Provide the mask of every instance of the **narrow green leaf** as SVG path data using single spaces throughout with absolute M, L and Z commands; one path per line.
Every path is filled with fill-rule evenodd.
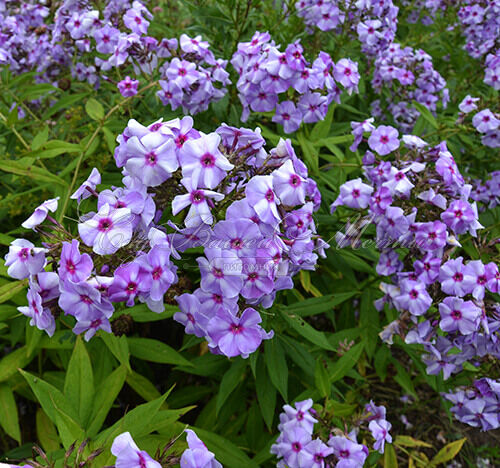
M 363 351 L 363 343 L 358 343 L 346 352 L 338 361 L 333 364 L 332 369 L 329 377 L 331 383 L 335 382 L 343 378 L 357 363 Z
M 75 345 L 66 373 L 64 388 L 64 395 L 77 411 L 83 426 L 86 427 L 89 418 L 92 410 L 94 395 L 94 380 L 91 362 L 84 343 L 80 336 L 78 336 Z
M 285 401 L 288 401 L 287 390 L 288 392 L 288 368 L 283 347 L 277 339 L 273 339 L 265 341 L 265 352 L 264 356 L 267 370 L 273 384 L 280 393 Z
M 89 417 L 90 424 L 87 429 L 87 433 L 90 437 L 94 437 L 97 434 L 105 420 L 107 415 L 111 408 L 116 398 L 124 385 L 127 372 L 126 366 L 122 365 L 113 371 L 96 389 L 96 394 L 100 398 L 96 398 L 92 412 L 90 419 Z
M 49 452 L 54 452 L 60 448 L 59 437 L 55 426 L 46 414 L 41 408 L 38 408 L 36 415 L 36 423 L 37 437 L 44 451 Z
M 276 389 L 271 382 L 265 366 L 264 359 L 259 355 L 256 372 L 256 388 L 257 398 L 263 418 L 269 430 L 271 430 L 276 404 Z
M 33 139 L 31 144 L 31 148 L 34 150 L 38 150 L 47 140 L 48 139 L 49 129 L 47 125 L 45 125 L 42 130 L 38 133 L 37 133 Z
M 313 128 L 310 135 L 310 140 L 314 142 L 320 139 L 327 137 L 330 131 L 331 125 L 332 124 L 335 107 L 332 103 L 329 107 L 327 114 L 325 118 L 316 123 Z
M 384 468 L 398 468 L 398 464 L 396 454 L 393 445 L 389 444 L 385 444 L 384 459 Z
M 128 343 L 131 355 L 140 359 L 153 362 L 186 366 L 192 366 L 191 362 L 184 358 L 182 355 L 172 348 L 164 343 L 157 340 L 146 338 L 128 338 Z
M 130 353 L 127 338 L 128 337 L 124 336 L 118 337 L 110 333 L 103 332 L 99 335 L 108 348 L 120 363 L 126 367 L 130 372 L 131 370 L 129 359 Z
M 28 347 L 24 346 L 11 352 L 4 357 L 0 361 L 0 382 L 7 380 L 17 372 L 18 368 L 22 368 L 30 362 L 32 358 L 28 356 L 27 348 Z
M 436 129 L 438 128 L 438 124 L 435 117 L 434 116 L 428 108 L 422 104 L 417 102 L 418 101 L 413 101 L 413 104 L 415 107 L 420 113 L 423 118 Z
M 126 380 L 127 384 L 139 395 L 146 401 L 151 401 L 162 396 L 153 384 L 147 378 L 134 371 L 127 374 Z
M 242 380 L 244 375 L 247 364 L 246 360 L 240 358 L 235 360 L 231 365 L 227 372 L 224 375 L 219 386 L 219 391 L 217 395 L 216 406 L 216 415 L 217 415 L 229 396 L 235 389 Z
M 331 385 L 326 367 L 325 366 L 321 359 L 317 359 L 316 362 L 314 378 L 315 376 L 315 385 L 318 390 L 323 398 L 326 398 L 330 396 L 331 389 Z
M 7 384 L 0 384 L 0 424 L 6 433 L 20 444 L 21 444 L 21 435 L 19 423 L 17 407 L 12 390 Z
M 27 166 L 19 162 L 8 160 L 0 161 L 0 170 L 18 175 L 29 177 L 35 180 L 42 182 L 47 182 L 58 185 L 67 186 L 67 182 L 59 177 L 44 169 L 35 166 L 29 165 Z
M 6 284 L 0 288 L 0 304 L 5 302 L 10 299 L 26 287 L 28 283 L 28 279 L 23 279 L 25 280 L 13 281 Z
M 431 467 L 435 467 L 439 465 L 439 464 L 443 464 L 455 458 L 458 454 L 462 448 L 467 439 L 463 438 L 458 440 L 457 440 L 448 444 L 439 451 L 436 455 L 431 461 Z

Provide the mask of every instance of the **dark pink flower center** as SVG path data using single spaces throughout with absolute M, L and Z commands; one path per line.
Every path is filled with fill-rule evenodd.
M 109 218 L 104 218 L 100 220 L 98 226 L 98 230 L 102 232 L 106 232 L 110 230 L 112 228 L 113 224 L 112 220 Z
M 205 153 L 201 158 L 201 162 L 202 166 L 207 167 L 213 167 L 215 164 L 215 159 L 213 155 L 209 153 Z
M 205 200 L 205 196 L 202 190 L 196 190 L 191 193 L 191 199 L 192 203 L 196 204 L 200 204 L 201 203 Z

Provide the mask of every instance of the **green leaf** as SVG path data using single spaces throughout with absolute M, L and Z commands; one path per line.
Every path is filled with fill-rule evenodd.
M 105 420 L 107 415 L 124 384 L 127 373 L 127 368 L 123 365 L 113 371 L 96 389 L 96 394 L 100 398 L 96 398 L 90 419 L 89 417 L 90 424 L 87 429 L 87 432 L 90 437 L 94 437 L 97 434 Z
M 14 282 L 10 282 L 1 287 L 0 288 L 0 304 L 5 302 L 10 299 L 22 290 L 28 285 L 28 279 L 16 281 Z
M 371 289 L 366 289 L 363 293 L 361 298 L 360 313 L 360 317 L 361 337 L 367 354 L 369 358 L 372 358 L 375 352 L 379 339 L 380 324 L 379 317 L 379 312 L 375 307 L 373 302 L 372 291 Z
M 220 383 L 219 387 L 219 391 L 217 395 L 216 406 L 216 415 L 217 415 L 229 396 L 235 389 L 242 380 L 244 375 L 247 363 L 244 359 L 236 359 L 231 365 L 228 371 L 224 375 Z
M 322 139 L 328 136 L 332 124 L 335 108 L 335 104 L 330 104 L 327 114 L 324 119 L 316 123 L 313 128 L 310 135 L 310 140 L 314 142 L 320 139 Z
M 435 117 L 434 116 L 429 109 L 422 104 L 417 102 L 418 101 L 413 101 L 413 104 L 415 107 L 420 113 L 423 118 L 436 129 L 438 128 L 438 124 Z
M 58 91 L 58 89 L 52 85 L 47 83 L 42 83 L 40 84 L 32 84 L 28 86 L 22 88 L 26 90 L 19 95 L 20 101 L 33 100 L 46 96 L 49 92 Z
M 432 445 L 427 443 L 420 440 L 415 439 L 412 437 L 404 435 L 397 435 L 394 441 L 394 445 L 405 447 L 412 447 L 410 448 L 419 447 L 423 447 L 432 448 Z
M 330 396 L 331 384 L 329 380 L 329 376 L 326 368 L 324 364 L 321 359 L 317 359 L 316 362 L 314 378 L 315 378 L 315 385 L 318 390 L 323 398 L 326 398 Z
M 312 343 L 324 349 L 332 351 L 337 351 L 329 342 L 323 332 L 318 331 L 308 324 L 305 320 L 300 317 L 296 315 L 288 315 L 284 310 L 280 309 L 281 313 L 285 320 L 295 331 L 308 340 Z
M 316 298 L 309 298 L 286 307 L 286 310 L 291 313 L 296 314 L 302 317 L 305 317 L 323 313 L 344 302 L 356 295 L 356 290 L 351 292 L 331 294 Z
M 45 413 L 42 408 L 38 408 L 36 415 L 36 423 L 37 437 L 44 451 L 49 452 L 54 452 L 60 448 L 59 437 L 55 426 Z
M 66 449 L 75 441 L 83 440 L 84 436 L 84 432 L 79 423 L 79 419 L 75 409 L 62 393 L 55 387 L 39 378 L 27 372 L 20 370 L 21 374 L 25 377 L 30 387 L 46 414 L 57 427 L 63 445 Z
M 191 362 L 184 358 L 182 355 L 172 348 L 164 343 L 157 340 L 146 338 L 128 338 L 128 343 L 131 355 L 137 358 L 148 361 L 158 363 L 179 365 L 186 366 L 192 366 Z
M 256 371 L 256 388 L 257 398 L 263 418 L 269 430 L 271 430 L 276 404 L 276 389 L 272 384 L 268 375 L 262 356 L 259 356 Z
M 68 400 L 73 406 L 76 409 L 83 427 L 86 427 L 88 419 L 91 413 L 94 399 L 94 380 L 91 362 L 85 346 L 80 336 L 78 336 L 75 345 L 66 373 L 64 385 L 64 394 Z
M 36 327 L 34 326 L 26 326 L 26 339 L 27 353 L 30 358 L 35 350 L 36 350 L 44 332 Z
M 79 93 L 77 94 L 72 94 L 61 97 L 53 106 L 49 107 L 43 116 L 43 119 L 46 119 L 53 115 L 60 110 L 66 110 L 70 108 L 74 104 L 82 101 L 86 97 L 87 97 L 89 93 Z
M 455 458 L 458 454 L 462 448 L 467 439 L 463 438 L 456 441 L 450 443 L 441 449 L 431 461 L 430 464 L 431 467 L 435 467 L 439 465 L 439 464 L 443 464 Z
M 37 150 L 47 141 L 49 133 L 49 129 L 47 125 L 45 125 L 41 131 L 35 135 L 35 136 L 32 141 L 31 146 L 32 150 Z
M 86 103 L 85 105 L 85 109 L 90 118 L 97 121 L 102 120 L 104 117 L 104 109 L 101 103 L 95 99 L 94 98 L 90 98 Z
M 193 427 L 192 428 L 199 437 L 205 443 L 209 450 L 215 454 L 216 458 L 223 466 L 243 468 L 258 468 L 259 465 L 253 461 L 240 449 L 236 445 L 224 438 L 207 430 Z
M 337 362 L 333 364 L 333 370 L 330 374 L 329 378 L 331 383 L 335 382 L 343 378 L 357 363 L 363 351 L 363 343 L 358 343 L 346 352 Z
M 11 352 L 0 360 L 0 382 L 4 381 L 8 379 L 12 376 L 17 373 L 18 369 L 23 367 L 31 361 L 32 357 L 28 356 L 27 348 L 28 347 L 24 346 Z
M 319 160 L 318 151 L 309 140 L 305 137 L 303 133 L 299 132 L 298 131 L 297 136 L 303 155 L 303 158 L 311 172 L 316 175 L 319 171 Z
M 333 416 L 338 417 L 347 417 L 353 414 L 357 407 L 358 406 L 354 404 L 350 404 L 339 402 L 335 400 L 328 400 L 326 404 L 326 408 L 328 412 L 331 412 Z
M 268 373 L 274 386 L 280 393 L 285 401 L 288 401 L 287 393 L 288 387 L 288 368 L 283 347 L 277 339 L 273 339 L 265 341 L 265 352 L 264 357 Z
M 20 444 L 21 444 L 21 435 L 19 423 L 17 407 L 12 390 L 7 384 L 0 384 L 0 424 L 6 433 Z
M 0 163 L 0 170 L 18 175 L 29 177 L 35 180 L 42 182 L 46 182 L 54 184 L 61 185 L 65 187 L 67 186 L 67 182 L 57 176 L 42 168 L 30 165 L 26 166 L 26 165 L 19 162 L 8 160 L 2 160 Z
M 111 333 L 102 332 L 100 336 L 108 348 L 119 362 L 123 365 L 130 371 L 131 371 L 129 359 L 130 354 L 129 349 L 127 338 L 126 336 L 117 337 Z
M 114 150 L 116 146 L 116 137 L 114 133 L 108 128 L 105 126 L 101 128 L 103 129 L 102 130 L 106 144 L 110 152 L 114 153 Z
M 393 445 L 387 444 L 385 445 L 384 458 L 384 468 L 398 468 L 398 464 L 396 454 Z
M 134 371 L 127 374 L 126 380 L 127 384 L 138 394 L 146 401 L 151 401 L 160 397 L 161 395 L 154 385 L 145 377 L 139 374 Z

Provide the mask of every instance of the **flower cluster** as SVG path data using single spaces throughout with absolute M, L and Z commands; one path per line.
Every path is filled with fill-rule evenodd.
M 469 0 L 461 2 L 461 6 L 458 11 L 458 18 L 461 24 L 466 40 L 465 49 L 473 58 L 480 59 L 485 57 L 484 61 L 485 73 L 484 82 L 499 91 L 500 87 L 500 43 L 499 39 L 500 35 L 500 5 L 498 2 L 485 0 Z
M 472 388 L 460 388 L 452 392 L 444 394 L 444 397 L 453 404 L 451 411 L 459 421 L 474 427 L 478 427 L 483 431 L 500 428 L 500 417 L 498 413 L 498 409 L 500 404 L 500 381 L 487 378 L 482 378 L 475 381 Z
M 374 63 L 374 74 L 371 82 L 375 91 L 380 94 L 383 90 L 389 92 L 389 96 L 385 98 L 386 102 L 387 112 L 403 131 L 410 133 L 419 115 L 418 110 L 413 106 L 412 101 L 416 101 L 432 111 L 436 110 L 437 103 L 441 97 L 443 107 L 446 107 L 449 100 L 449 94 L 446 88 L 446 83 L 442 76 L 434 69 L 431 56 L 421 49 L 416 50 L 411 47 L 403 47 L 397 43 L 393 43 L 376 56 Z M 372 104 L 372 116 L 379 118 L 384 115 L 381 100 L 375 100 Z
M 406 18 L 406 23 L 414 24 L 419 21 L 426 26 L 434 23 L 434 20 L 438 12 L 446 10 L 447 6 L 446 0 L 418 0 L 414 1 L 410 0 L 402 0 L 402 6 L 409 6 L 409 12 Z
M 215 459 L 215 455 L 207 449 L 205 445 L 198 437 L 194 431 L 186 429 L 186 438 L 188 446 L 180 458 L 166 455 L 166 451 L 175 443 L 176 439 L 172 442 L 168 444 L 162 454 L 158 453 L 158 458 L 164 463 L 154 460 L 145 450 L 140 450 L 134 441 L 129 432 L 122 433 L 114 439 L 111 449 L 112 454 L 116 457 L 115 467 L 140 468 L 160 468 L 163 466 L 172 466 L 180 464 L 180 468 L 222 468 L 222 465 Z
M 356 33 L 362 47 L 362 51 L 369 56 L 373 56 L 388 46 L 394 40 L 397 28 L 398 16 L 399 9 L 394 4 L 392 0 L 386 0 L 378 2 L 373 2 L 365 0 L 355 2 L 347 0 L 299 0 L 295 5 L 298 15 L 303 18 L 305 23 L 311 31 L 314 26 L 323 31 L 335 30 L 339 32 L 340 27 L 349 34 Z
M 409 343 L 422 345 L 425 350 L 423 358 L 428 374 L 434 375 L 442 372 L 444 378 L 461 371 L 468 361 L 473 361 L 479 366 L 491 356 L 498 359 L 500 355 L 498 344 L 499 316 L 498 307 L 491 293 L 498 293 L 500 286 L 500 274 L 497 264 L 468 258 L 460 250 L 459 236 L 466 234 L 476 238 L 476 231 L 483 228 L 479 222 L 476 202 L 471 199 L 472 186 L 465 181 L 444 142 L 435 147 L 412 135 L 402 136 L 407 151 L 397 149 L 400 145 L 397 132 L 389 127 L 368 128 L 365 123 L 365 129 L 371 132 L 368 142 L 370 149 L 383 156 L 395 151 L 395 162 L 379 159 L 369 150 L 363 159 L 366 184 L 359 178 L 347 182 L 341 186 L 339 196 L 332 206 L 332 212 L 340 206 L 367 211 L 368 216 L 349 225 L 346 234 L 338 233 L 337 238 L 340 248 L 349 245 L 359 246 L 360 231 L 373 222 L 376 230 L 375 246 L 381 252 L 376 272 L 392 281 L 380 283 L 384 296 L 375 303 L 379 311 L 387 304 L 399 311 L 400 317 L 385 328 L 380 337 L 392 344 L 393 334 L 399 334 Z M 494 244 L 483 240 L 476 248 L 490 249 Z
M 471 198 L 481 203 L 491 209 L 499 205 L 500 205 L 500 171 L 494 171 L 491 174 L 491 178 L 483 182 L 479 180 L 476 180 L 473 192 L 471 194 Z
M 477 131 L 482 135 L 481 141 L 483 145 L 493 148 L 500 148 L 500 114 L 496 114 L 488 108 L 486 108 L 474 114 L 472 118 L 472 124 Z M 458 106 L 463 116 L 472 112 L 478 109 L 476 102 L 480 99 L 467 95 Z
M 295 403 L 295 407 L 288 405 L 283 406 L 284 412 L 280 414 L 279 435 L 275 443 L 271 448 L 271 452 L 279 458 L 278 467 L 299 468 L 303 467 L 314 468 L 323 468 L 327 466 L 334 466 L 338 468 L 361 468 L 369 454 L 368 448 L 364 445 L 357 442 L 357 436 L 361 425 L 366 425 L 375 441 L 373 448 L 383 454 L 385 442 L 392 443 L 392 438 L 390 434 L 391 425 L 386 419 L 386 409 L 382 406 L 376 406 L 371 402 L 367 404 L 361 417 L 356 421 L 352 430 L 347 434 L 334 427 L 324 418 L 320 417 L 312 407 L 313 401 L 310 399 Z M 324 434 L 327 429 L 327 444 L 322 438 Z M 315 429 L 315 425 L 318 421 L 322 427 Z
M 203 247 L 203 255 L 196 259 L 201 275 L 200 287 L 176 297 L 181 310 L 173 318 L 186 326 L 187 333 L 207 338 L 211 351 L 229 356 L 247 356 L 257 349 L 263 339 L 272 338 L 260 325 L 262 319 L 255 307 L 270 308 L 278 290 L 293 288 L 292 276 L 302 269 L 314 269 L 318 257 L 327 246 L 316 233 L 313 212 L 319 208 L 321 198 L 315 182 L 309 178 L 305 166 L 296 155 L 289 141 L 284 141 L 267 153 L 259 130 L 237 129 L 224 124 L 213 133 L 204 134 L 193 128 L 193 120 L 189 117 L 168 122 L 158 121 L 146 127 L 132 119 L 117 140 L 115 158 L 117 166 L 123 169 L 123 186 L 97 191 L 101 178 L 96 168 L 72 197 L 80 203 L 89 198 L 96 199 L 96 210 L 82 216 L 78 225 L 79 239 L 73 236 L 48 213 L 57 210 L 57 199 L 47 200 L 22 226 L 38 231 L 45 239 L 42 249 L 23 239 L 14 240 L 6 257 L 9 276 L 19 279 L 29 278 L 28 305 L 18 309 L 31 318 L 32 324 L 52 335 L 56 326 L 53 312 L 61 310 L 75 319 L 74 333 L 84 333 L 87 341 L 100 329 L 110 332 L 115 303 L 124 303 L 130 308 L 138 300 L 157 313 L 164 310 L 165 293 L 180 280 L 175 260 L 189 261 L 189 249 Z M 40 225 L 48 220 L 48 228 Z
M 327 53 L 321 52 L 311 65 L 303 56 L 303 49 L 299 41 L 289 44 L 283 53 L 270 37 L 269 33 L 256 32 L 250 42 L 240 43 L 230 62 L 240 75 L 237 85 L 240 100 L 243 106 L 242 120 L 246 121 L 251 111 L 260 112 L 274 112 L 273 121 L 282 125 L 286 133 L 291 133 L 297 130 L 302 122 L 309 123 L 320 121 L 326 116 L 329 104 L 333 101 L 340 103 L 341 90 L 339 84 L 350 94 L 357 89 L 360 77 L 356 63 L 344 57 L 335 64 Z

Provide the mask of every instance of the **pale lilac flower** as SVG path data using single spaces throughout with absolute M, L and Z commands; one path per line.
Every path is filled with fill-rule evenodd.
M 368 454 L 367 448 L 363 445 L 350 440 L 348 438 L 341 436 L 333 436 L 328 440 L 328 445 L 333 448 L 333 453 L 339 460 L 335 468 L 360 468 L 363 466 Z
M 203 442 L 198 437 L 195 432 L 189 429 L 184 429 L 187 434 L 186 440 L 187 438 L 188 448 L 183 453 L 180 460 L 180 468 L 222 468 L 222 465 L 215 459 L 215 455 L 209 451 Z
M 89 198 L 95 191 L 97 185 L 101 183 L 101 175 L 97 169 L 98 168 L 93 168 L 90 175 L 86 181 L 71 195 L 70 199 L 76 199 L 79 203 L 83 200 Z
M 398 131 L 394 128 L 390 126 L 379 126 L 372 132 L 368 140 L 368 144 L 370 148 L 377 153 L 382 156 L 386 155 L 399 148 L 399 141 L 398 137 L 399 135 Z
M 62 243 L 62 248 L 58 272 L 61 280 L 65 280 L 67 278 L 76 283 L 77 282 L 86 280 L 91 274 L 93 267 L 93 261 L 88 253 L 80 254 L 79 249 L 79 240 L 73 239 L 71 243 L 65 242 Z
M 179 306 L 180 312 L 176 312 L 173 316 L 174 320 L 184 325 L 186 334 L 193 334 L 198 337 L 202 337 L 206 335 L 206 326 L 209 319 L 202 312 L 202 306 L 197 296 L 193 294 L 186 293 L 175 297 L 175 298 Z
M 18 279 L 23 279 L 36 274 L 43 270 L 45 263 L 45 257 L 46 249 L 36 247 L 30 242 L 24 239 L 16 239 L 10 244 L 9 251 L 5 257 L 5 266 L 8 267 L 7 274 L 13 278 Z
M 197 187 L 213 189 L 226 177 L 227 173 L 234 167 L 220 151 L 219 146 L 222 138 L 216 133 L 211 133 L 196 139 L 190 139 L 182 145 L 182 152 L 179 158 L 181 164 L 183 177 L 192 178 L 194 183 Z
M 129 432 L 125 432 L 116 437 L 115 438 L 111 447 L 111 451 L 114 456 L 117 457 L 115 464 L 115 468 L 161 468 L 161 464 L 153 459 L 151 457 L 148 453 L 139 449 L 132 438 Z
M 277 207 L 280 202 L 273 190 L 273 178 L 270 176 L 254 176 L 248 183 L 245 189 L 245 194 L 249 204 L 255 211 L 260 219 L 264 222 L 273 225 L 280 220 Z
M 130 29 L 134 33 L 139 34 L 137 35 L 147 34 L 149 23 L 142 15 L 141 12 L 134 8 L 128 10 L 123 17 L 123 21 L 126 27 Z
M 224 199 L 224 195 L 213 191 L 199 188 L 193 179 L 189 178 L 183 178 L 181 182 L 188 192 L 187 194 L 177 195 L 172 202 L 172 213 L 175 215 L 188 206 L 190 206 L 189 211 L 184 221 L 185 225 L 189 228 L 198 226 L 204 223 L 210 225 L 213 223 L 213 218 L 208 201 L 208 200 L 212 199 L 216 201 L 220 201 Z
M 209 344 L 210 347 L 217 347 L 225 356 L 232 357 L 240 355 L 245 359 L 259 347 L 263 339 L 269 339 L 273 337 L 273 332 L 266 333 L 259 325 L 262 319 L 258 312 L 252 308 L 246 308 L 240 317 L 232 315 L 231 313 L 226 311 L 217 313 L 215 317 L 210 320 L 207 325 L 207 332 L 212 341 Z
M 302 119 L 302 113 L 296 108 L 295 104 L 291 101 L 285 101 L 277 105 L 275 114 L 272 118 L 272 121 L 278 123 L 282 125 L 285 133 L 292 133 L 296 131 L 300 126 Z
M 31 318 L 30 323 L 31 326 L 35 326 L 41 330 L 45 330 L 49 336 L 53 336 L 56 327 L 54 318 L 49 309 L 44 307 L 42 303 L 42 298 L 35 288 L 31 287 L 28 291 L 27 296 L 28 306 L 24 306 L 18 307 L 18 311 L 24 315 Z
M 458 107 L 460 111 L 467 114 L 477 109 L 478 108 L 476 104 L 475 103 L 481 99 L 469 96 L 471 95 L 467 95 L 461 102 Z
M 363 209 L 367 208 L 370 201 L 370 197 L 374 189 L 369 185 L 362 183 L 361 178 L 350 180 L 340 186 L 340 194 L 330 208 L 332 214 L 338 206 L 345 206 L 356 209 Z
M 118 249 L 128 244 L 132 237 L 133 228 L 130 209 L 126 208 L 113 209 L 106 203 L 93 217 L 78 225 L 78 229 L 81 239 L 87 246 L 92 247 L 94 252 L 100 255 L 107 255 L 115 253 Z
M 38 206 L 30 217 L 22 223 L 22 227 L 26 229 L 31 229 L 35 230 L 35 227 L 42 223 L 47 217 L 49 211 L 54 212 L 57 210 L 59 197 L 55 197 L 57 198 L 47 200 L 39 206 Z
M 389 432 L 392 426 L 390 422 L 382 419 L 377 420 L 372 420 L 369 424 L 369 429 L 374 439 L 375 439 L 374 448 L 376 450 L 383 454 L 384 450 L 385 442 L 390 443 L 392 442 L 392 437 Z
M 147 271 L 141 268 L 140 264 L 137 262 L 132 262 L 127 264 L 121 265 L 115 270 L 114 279 L 108 290 L 108 294 L 111 301 L 116 302 L 125 302 L 128 307 L 134 306 L 135 298 L 140 294 L 148 293 L 151 288 L 152 284 L 152 275 Z
M 474 332 L 478 329 L 480 318 L 481 318 L 482 310 L 471 301 L 465 301 L 457 297 L 446 297 L 439 305 L 439 310 L 441 318 L 439 325 L 442 330 L 451 333 L 459 331 L 463 335 L 468 335 Z
M 272 172 L 271 175 L 273 179 L 273 185 L 274 191 L 284 205 L 291 206 L 297 205 L 305 203 L 305 180 L 297 174 L 291 160 L 287 160 L 280 168 Z
M 138 90 L 139 80 L 135 80 L 131 79 L 128 75 L 124 79 L 119 82 L 118 82 L 117 86 L 120 92 L 123 97 L 129 97 L 133 96 L 137 94 Z
M 399 310 L 407 310 L 413 315 L 418 316 L 423 315 L 428 310 L 432 303 L 432 298 L 428 293 L 423 283 L 409 280 L 403 280 L 400 284 L 400 294 L 395 299 L 395 303 Z
M 490 109 L 484 109 L 473 116 L 472 122 L 477 131 L 481 133 L 484 133 L 498 129 L 500 124 L 500 120 L 492 113 Z
M 457 257 L 459 258 L 449 260 L 441 266 L 440 270 L 439 279 L 442 291 L 447 294 L 462 297 L 473 290 L 475 281 L 474 277 L 470 275 L 470 274 L 463 263 L 463 257 Z

